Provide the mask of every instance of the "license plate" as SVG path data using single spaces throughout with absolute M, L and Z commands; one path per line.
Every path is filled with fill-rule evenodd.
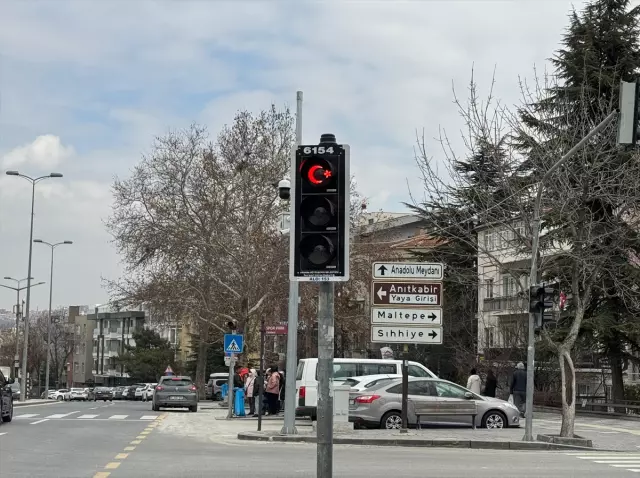
M 355 399 L 350 399 L 349 402 L 350 405 L 355 405 Z
M 171 395 L 170 400 L 184 400 L 184 397 L 180 396 L 172 396 Z

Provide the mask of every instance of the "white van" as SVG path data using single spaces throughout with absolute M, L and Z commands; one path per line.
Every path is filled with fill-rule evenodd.
M 296 416 L 309 416 L 315 421 L 317 413 L 317 370 L 318 358 L 308 358 L 299 360 L 296 377 Z M 333 358 L 333 380 L 358 376 L 392 374 L 390 375 L 402 375 L 402 360 L 347 358 Z M 409 361 L 408 370 L 408 375 L 416 377 L 427 377 L 438 378 L 429 369 L 417 362 Z

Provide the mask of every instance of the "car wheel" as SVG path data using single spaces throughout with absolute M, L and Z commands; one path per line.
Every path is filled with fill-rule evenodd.
M 482 427 L 489 429 L 500 429 L 508 427 L 507 420 L 505 414 L 499 411 L 491 411 L 484 415 L 482 422 Z
M 6 423 L 11 422 L 13 417 L 13 402 L 12 400 L 10 407 L 9 412 L 6 416 L 2 416 L 2 421 Z
M 55 399 L 58 401 L 62 401 L 63 399 L 63 397 L 61 396 L 59 396 Z
M 196 405 L 189 407 L 190 412 L 197 412 L 198 410 L 198 406 Z
M 391 411 L 386 413 L 383 417 L 381 421 L 381 428 L 386 429 L 400 429 L 402 425 L 401 413 L 396 411 Z
M 221 401 L 222 399 L 221 393 L 219 392 L 217 392 L 214 397 L 214 400 L 217 401 Z

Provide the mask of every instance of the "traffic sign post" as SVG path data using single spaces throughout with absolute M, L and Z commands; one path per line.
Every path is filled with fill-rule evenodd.
M 371 343 L 393 343 L 404 344 L 402 371 L 402 422 L 401 433 L 407 433 L 408 399 L 408 344 L 443 344 L 442 320 L 442 285 L 444 266 L 440 263 L 384 262 L 374 262 L 372 266 L 371 313 Z
M 224 352 L 232 354 L 239 354 L 243 352 L 244 344 L 243 334 L 224 334 Z

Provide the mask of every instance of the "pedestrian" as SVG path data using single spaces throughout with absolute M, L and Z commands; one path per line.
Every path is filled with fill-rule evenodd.
M 278 401 L 280 389 L 280 381 L 281 377 L 278 371 L 277 365 L 275 365 L 270 368 L 270 374 L 268 377 L 266 389 L 266 394 L 268 403 L 269 413 L 271 415 L 276 415 L 279 410 L 279 406 Z
M 497 378 L 494 373 L 492 369 L 489 369 L 487 373 L 485 384 L 484 392 L 484 396 L 489 397 L 496 397 L 497 382 Z
M 520 411 L 521 418 L 525 416 L 527 376 L 524 365 L 521 361 L 517 365 L 512 377 L 510 388 L 510 393 L 513 397 L 514 404 Z
M 234 370 L 233 383 L 233 387 L 236 388 L 242 388 L 244 387 L 244 383 L 241 376 L 240 377 L 240 372 L 242 367 L 238 366 L 236 366 Z
M 471 390 L 474 394 L 480 395 L 481 391 L 481 380 L 475 368 L 471 368 L 470 375 L 467 382 L 467 389 Z
M 251 368 L 247 376 L 245 383 L 245 394 L 248 400 L 249 404 L 249 415 L 251 416 L 255 415 L 255 402 L 256 396 L 254 392 L 256 382 L 257 374 L 255 369 Z

